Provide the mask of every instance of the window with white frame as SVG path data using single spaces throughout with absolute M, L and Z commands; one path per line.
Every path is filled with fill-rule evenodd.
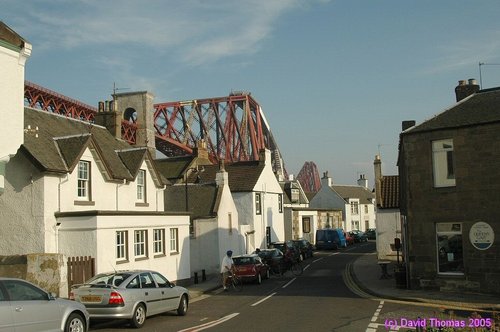
M 364 206 L 364 210 L 365 214 L 367 214 L 369 210 L 368 211 L 368 206 L 366 203 Z
M 116 234 L 116 259 L 119 260 L 127 260 L 128 258 L 128 254 L 127 256 L 128 251 L 128 247 L 127 240 L 128 232 L 126 231 L 117 231 Z
M 173 253 L 177 253 L 179 252 L 178 247 L 178 229 L 176 228 L 170 228 L 170 252 Z
M 255 204 L 256 214 L 259 215 L 262 213 L 261 198 L 261 193 L 256 193 L 255 196 Z
M 302 220 L 302 227 L 303 233 L 310 233 L 311 231 L 311 221 L 310 217 L 303 217 Z
M 136 258 L 147 257 L 147 231 L 145 230 L 137 230 L 135 231 L 134 232 L 134 253 Z
M 444 187 L 455 186 L 454 158 L 453 155 L 453 139 L 446 139 L 442 140 L 432 141 L 432 151 L 433 173 L 434 187 Z
M 352 201 L 350 204 L 351 206 L 351 214 L 355 215 L 359 214 L 359 203 L 357 202 Z
M 78 198 L 90 200 L 90 162 L 86 161 L 79 161 L 78 168 L 78 173 L 77 175 L 78 179 L 77 190 L 77 194 Z
M 136 184 L 137 182 L 137 200 L 141 202 L 145 202 L 146 200 L 146 193 L 145 178 L 146 174 L 145 170 L 139 170 L 137 177 Z
M 154 229 L 153 232 L 153 252 L 156 256 L 157 255 L 165 254 L 165 229 Z
M 231 235 L 233 232 L 232 215 L 232 214 L 230 211 L 228 214 L 228 226 L 229 234 Z
M 279 212 L 282 213 L 283 211 L 283 196 L 282 194 L 278 194 L 278 202 Z
M 436 223 L 436 230 L 437 254 L 438 273 L 447 274 L 456 274 L 461 275 L 464 273 L 463 256 L 462 227 L 461 223 Z

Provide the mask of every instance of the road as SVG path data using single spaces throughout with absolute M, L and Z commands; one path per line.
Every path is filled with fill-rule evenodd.
M 218 290 L 191 303 L 188 314 L 182 318 L 170 313 L 149 318 L 141 331 L 148 332 L 173 331 L 193 332 L 199 331 L 332 331 L 415 331 L 417 326 L 425 324 L 428 329 L 431 325 L 446 323 L 468 324 L 468 318 L 471 313 L 458 313 L 463 316 L 457 316 L 443 308 L 417 303 L 400 302 L 374 298 L 357 288 L 347 272 L 349 265 L 360 255 L 374 251 L 374 241 L 355 245 L 343 250 L 330 252 L 316 252 L 314 257 L 303 262 L 305 269 L 302 275 L 273 276 L 260 285 L 246 284 L 241 292 L 225 292 Z M 91 331 L 112 332 L 131 330 L 127 325 L 119 322 L 91 324 Z

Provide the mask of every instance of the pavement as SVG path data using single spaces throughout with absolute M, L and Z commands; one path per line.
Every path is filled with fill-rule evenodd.
M 357 288 L 370 295 L 377 298 L 403 301 L 410 302 L 418 302 L 432 304 L 451 308 L 475 310 L 500 311 L 500 298 L 494 295 L 464 292 L 456 293 L 457 292 L 404 289 L 396 287 L 396 281 L 394 277 L 394 272 L 395 262 L 390 262 L 387 266 L 387 270 L 389 274 L 389 278 L 381 278 L 382 274 L 382 270 L 378 263 L 377 257 L 376 253 L 368 253 L 360 256 L 352 263 L 346 267 L 349 276 Z M 199 283 L 186 286 L 190 292 L 191 299 L 195 301 L 202 299 L 204 294 L 212 292 L 222 287 L 221 282 L 221 278 L 219 274 L 206 276 L 206 280 L 199 279 Z

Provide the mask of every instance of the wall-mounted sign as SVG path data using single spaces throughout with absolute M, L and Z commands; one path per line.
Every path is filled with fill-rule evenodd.
M 476 222 L 471 228 L 469 234 L 469 238 L 472 245 L 477 249 L 481 250 L 485 250 L 491 247 L 494 241 L 494 232 L 492 228 L 488 223 L 484 222 Z

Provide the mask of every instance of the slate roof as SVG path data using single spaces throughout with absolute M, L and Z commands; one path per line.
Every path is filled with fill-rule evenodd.
M 254 161 L 245 161 L 224 165 L 225 169 L 228 174 L 229 185 L 231 192 L 248 192 L 253 191 L 260 177 L 265 166 L 264 162 Z M 219 170 L 219 165 L 203 165 L 203 171 L 196 175 L 203 183 L 210 183 L 215 181 L 216 174 Z M 190 175 L 191 182 L 194 175 Z
M 73 171 L 86 148 L 94 149 L 97 154 L 100 163 L 110 180 L 125 180 L 134 181 L 141 163 L 147 158 L 152 159 L 145 147 L 132 147 L 124 141 L 117 139 L 105 128 L 63 116 L 29 108 L 24 108 L 25 126 L 38 127 L 36 133 L 25 132 L 24 143 L 21 147 L 21 151 L 28 155 L 37 167 L 44 172 L 67 173 Z M 163 185 L 162 179 L 158 180 L 158 176 L 153 176 L 158 185 Z M 155 168 L 154 163 L 150 163 L 153 168 Z
M 357 186 L 338 185 L 334 185 L 330 187 L 341 196 L 344 200 L 348 201 L 349 198 L 357 198 L 360 200 L 360 204 L 368 204 L 372 203 L 374 198 L 374 194 L 365 187 Z
M 394 175 L 392 176 L 383 176 L 380 181 L 380 202 L 378 202 L 378 207 L 383 209 L 386 208 L 391 209 L 395 208 L 399 208 L 399 175 Z
M 157 159 L 156 161 L 158 169 L 164 177 L 173 182 L 178 179 L 182 178 L 185 171 L 187 167 L 191 164 L 195 157 L 196 156 L 190 155 L 185 156 L 173 157 L 162 159 Z
M 414 133 L 435 130 L 485 124 L 500 121 L 500 88 L 480 90 L 480 91 L 460 101 L 450 108 L 418 125 L 407 130 L 403 133 Z
M 298 180 L 286 180 L 288 181 L 283 181 L 279 183 L 281 188 L 282 188 L 284 194 L 283 197 L 284 197 L 283 202 L 286 204 L 292 204 L 291 197 L 291 189 L 298 189 L 299 191 L 299 201 L 297 202 L 292 203 L 295 204 L 308 204 L 309 202 L 306 195 L 302 189 Z
M 194 219 L 205 217 L 216 217 L 222 189 L 219 190 L 215 184 L 206 184 L 204 185 L 188 185 L 188 205 L 189 211 Z M 164 210 L 168 212 L 175 212 L 186 211 L 186 202 L 185 198 L 186 196 L 185 185 L 174 185 L 172 186 L 167 186 L 164 192 Z
M 305 192 L 305 194 L 307 198 L 309 201 L 310 203 L 311 201 L 317 193 L 318 192 Z

